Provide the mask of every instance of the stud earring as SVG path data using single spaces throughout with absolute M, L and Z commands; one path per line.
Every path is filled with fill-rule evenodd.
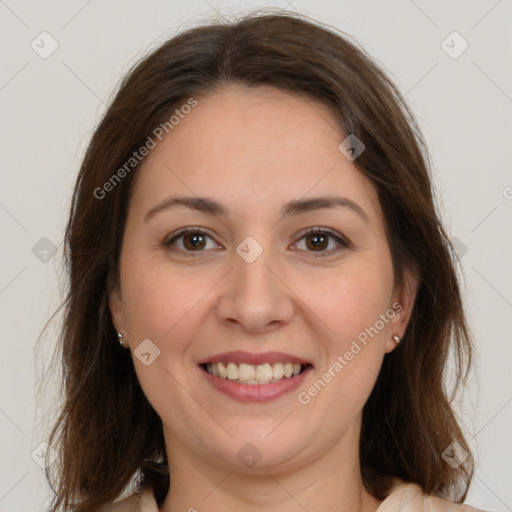
M 123 335 L 119 332 L 117 333 L 119 344 L 120 342 L 121 347 L 125 348 L 125 344 Z
M 399 344 L 401 340 L 400 337 L 396 334 L 394 336 L 393 334 L 393 339 L 397 345 L 398 344 Z

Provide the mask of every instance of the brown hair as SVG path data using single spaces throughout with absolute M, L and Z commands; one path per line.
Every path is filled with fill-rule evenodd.
M 282 13 L 253 14 L 231 23 L 214 23 L 181 32 L 141 60 L 123 80 L 116 95 L 92 137 L 79 172 L 66 233 L 66 255 L 69 274 L 69 286 L 60 341 L 65 402 L 49 441 L 59 451 L 60 459 L 46 472 L 56 494 L 51 510 L 93 511 L 117 498 L 134 476 L 140 485 L 152 485 L 158 503 L 162 502 L 170 486 L 161 420 L 145 398 L 135 373 L 130 353 L 118 345 L 108 305 L 109 293 L 118 283 L 118 264 L 131 188 L 139 163 L 101 194 L 97 193 L 145 142 L 150 134 L 179 106 L 228 84 L 269 85 L 319 100 L 331 108 L 346 133 L 356 135 L 367 147 L 354 163 L 376 186 L 384 215 L 397 284 L 402 282 L 405 270 L 415 273 L 419 283 L 411 319 L 401 344 L 386 357 L 374 389 L 364 407 L 360 446 L 361 476 L 369 492 L 382 500 L 390 490 L 392 476 L 419 484 L 425 493 L 464 500 L 473 474 L 471 455 L 459 469 L 452 469 L 440 455 L 455 440 L 471 454 L 450 404 L 444 380 L 450 353 L 455 355 L 456 383 L 465 383 L 470 366 L 472 346 L 463 311 L 451 245 L 436 213 L 429 174 L 427 149 L 412 115 L 396 87 L 356 43 L 350 42 L 348 37 L 301 16 Z

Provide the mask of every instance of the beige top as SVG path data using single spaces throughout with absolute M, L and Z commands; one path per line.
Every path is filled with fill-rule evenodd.
M 421 489 L 417 484 L 399 482 L 392 490 L 385 500 L 381 504 L 376 512 L 487 512 L 467 505 L 462 505 L 437 497 L 423 494 Z M 151 490 L 146 490 L 141 494 L 134 494 L 124 499 L 102 509 L 105 512 L 159 512 L 157 504 Z

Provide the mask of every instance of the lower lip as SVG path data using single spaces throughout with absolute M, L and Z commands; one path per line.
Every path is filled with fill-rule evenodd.
M 300 374 L 294 377 L 286 378 L 274 383 L 252 385 L 244 384 L 240 384 L 232 380 L 214 376 L 202 368 L 201 371 L 209 383 L 217 390 L 240 402 L 264 402 L 276 399 L 296 389 L 301 385 L 312 368 L 310 365 Z

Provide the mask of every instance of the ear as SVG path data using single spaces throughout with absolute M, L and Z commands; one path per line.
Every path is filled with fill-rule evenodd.
M 117 332 L 121 332 L 122 334 L 126 334 L 125 325 L 125 320 L 124 309 L 122 304 L 121 295 L 120 291 L 118 287 L 112 287 L 109 293 L 109 307 L 111 314 L 113 325 Z
M 391 304 L 391 308 L 395 313 L 389 322 L 388 327 L 385 352 L 388 353 L 395 349 L 397 344 L 393 338 L 394 335 L 398 335 L 401 339 L 403 337 L 409 322 L 414 306 L 418 289 L 418 279 L 412 271 L 406 270 L 401 284 L 395 288 Z

